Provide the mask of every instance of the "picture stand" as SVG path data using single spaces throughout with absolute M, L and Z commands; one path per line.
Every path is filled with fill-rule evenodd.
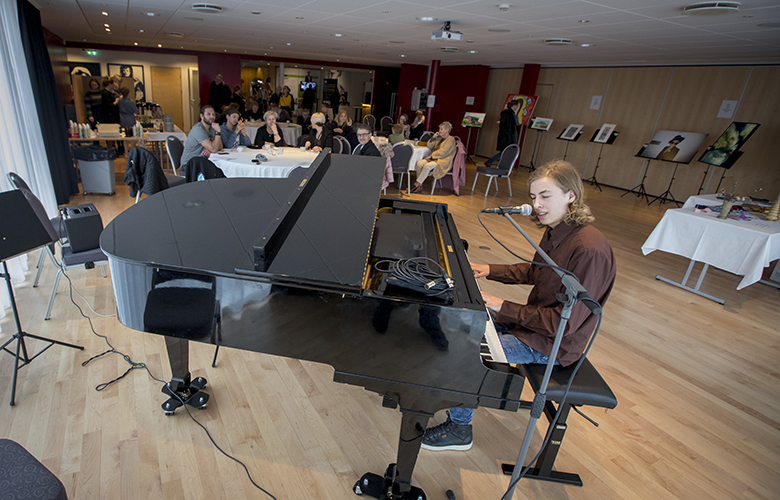
M 476 113 L 467 111 L 464 115 L 461 126 L 468 128 L 468 132 L 467 141 L 465 145 L 466 151 L 466 155 L 465 162 L 468 163 L 476 164 L 475 162 L 469 153 L 469 147 L 471 131 L 472 128 L 480 129 L 483 125 L 486 113 Z M 477 139 L 478 141 L 478 134 Z
M 566 141 L 566 146 L 563 158 L 564 162 L 566 160 L 569 144 L 572 142 L 576 142 L 580 137 L 583 133 L 581 129 L 576 132 L 570 139 L 566 132 L 570 129 L 566 128 L 562 134 L 556 138 L 558 139 Z
M 743 150 L 736 150 L 728 159 L 728 160 L 721 165 L 719 165 L 723 170 L 722 174 L 715 192 L 719 191 L 721 184 L 725 177 L 726 172 L 730 169 L 743 154 Z M 706 179 L 710 168 L 712 165 L 708 164 L 707 169 L 705 170 L 701 185 L 697 193 L 697 195 L 702 193 L 705 190 L 704 185 Z
M 544 132 L 547 132 L 547 130 L 539 129 L 532 129 L 537 131 L 534 143 L 534 146 L 531 157 L 528 164 L 524 167 L 530 172 L 534 171 L 536 168 L 535 164 L 537 159 L 538 152 L 540 149 L 541 138 L 542 138 Z
M 12 258 L 53 243 L 58 240 L 56 234 L 50 234 L 20 189 L 0 193 L 0 212 L 7 214 L 14 213 L 14 217 L 0 217 L 0 259 L 3 263 L 3 271 L 2 276 L 5 280 L 11 303 L 17 331 L 0 348 L 3 351 L 15 357 L 10 405 L 14 406 L 18 372 L 20 368 L 29 364 L 36 358 L 54 344 L 81 350 L 83 347 L 62 342 L 28 333 L 22 329 L 13 290 L 10 274 L 8 270 L 7 261 Z M 26 337 L 50 343 L 35 354 L 30 357 L 25 341 Z M 15 352 L 7 348 L 15 342 Z M 35 202 L 40 203 L 36 198 Z M 44 212 L 41 217 L 45 216 Z
M 472 157 L 468 152 L 469 150 L 470 138 L 471 132 L 473 127 L 468 127 L 468 131 L 466 147 L 466 154 L 465 163 L 467 163 L 476 164 Z M 477 135 L 475 140 L 478 141 L 479 128 L 477 134 Z
M 649 205 L 650 200 L 644 185 L 644 183 L 647 177 L 651 160 L 647 159 L 647 165 L 645 168 L 644 174 L 640 183 L 636 186 L 622 195 L 620 196 L 622 197 L 630 193 L 634 193 L 640 198 L 645 198 Z
M 596 176 L 600 161 L 602 157 L 603 148 L 605 144 L 613 144 L 619 134 L 619 133 L 613 131 L 606 142 L 601 142 L 598 159 L 594 169 L 593 176 L 585 181 L 593 185 L 601 192 L 602 188 L 597 180 Z M 600 135 L 600 130 L 596 130 L 593 136 L 590 140 L 590 142 L 595 142 L 595 139 Z
M 670 182 L 666 191 L 659 195 L 655 197 L 654 201 L 649 201 L 648 204 L 649 205 L 656 201 L 659 201 L 659 204 L 664 204 L 667 200 L 676 203 L 679 207 L 683 203 L 675 199 L 671 191 L 672 185 L 675 179 L 676 173 L 680 163 L 675 162 L 675 166 Z

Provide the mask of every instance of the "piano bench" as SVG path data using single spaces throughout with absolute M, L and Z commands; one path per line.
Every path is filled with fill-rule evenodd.
M 566 421 L 571 408 L 575 406 L 591 406 L 612 409 L 617 406 L 617 399 L 607 384 L 586 357 L 577 373 L 550 439 L 536 462 L 536 467 L 530 469 L 524 477 L 579 486 L 583 485 L 580 475 L 554 471 L 552 469 L 567 428 Z M 557 403 L 561 400 L 569 379 L 577 363 L 565 367 L 555 366 L 548 384 L 544 413 L 551 424 L 558 409 Z M 528 364 L 529 365 L 518 365 L 534 392 L 538 392 L 542 382 L 546 365 Z M 515 464 L 502 464 L 502 470 L 505 475 L 512 475 Z
M 0 493 L 1 498 L 20 498 L 47 500 L 67 500 L 67 492 L 60 480 L 21 445 L 9 439 L 0 439 L 0 485 L 3 485 L 3 489 Z

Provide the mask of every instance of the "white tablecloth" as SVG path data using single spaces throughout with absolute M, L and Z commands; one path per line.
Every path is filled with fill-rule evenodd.
M 408 171 L 415 171 L 417 161 L 421 160 L 427 156 L 431 153 L 430 149 L 426 146 L 419 146 L 413 145 L 415 141 L 407 140 L 406 143 L 413 146 L 413 150 L 412 155 L 409 161 Z M 387 138 L 374 136 L 373 135 L 372 140 L 378 147 L 382 145 L 387 144 Z
M 718 199 L 716 194 L 710 194 L 708 195 L 694 195 L 689 197 L 683 205 L 682 208 L 695 208 L 696 205 L 703 205 L 711 207 L 716 206 L 721 206 L 723 203 L 723 199 Z M 761 203 L 755 202 L 751 201 L 735 202 L 735 205 L 749 204 L 753 205 L 757 205 L 765 207 L 773 205 L 770 203 Z
M 310 166 L 318 154 L 311 151 L 301 152 L 299 148 L 278 148 L 283 150 L 284 154 L 273 156 L 269 150 L 260 150 L 244 149 L 240 154 L 235 150 L 228 150 L 228 154 L 213 154 L 208 158 L 223 171 L 227 177 L 249 177 L 272 178 L 284 178 L 297 166 Z M 255 164 L 251 161 L 259 153 L 264 154 L 269 161 Z
M 277 122 L 283 134 L 285 143 L 289 146 L 295 147 L 298 139 L 302 133 L 302 128 L 299 124 Z M 248 137 L 254 142 L 256 136 L 257 130 L 261 127 L 265 126 L 265 122 L 260 121 L 256 122 L 245 122 Z
M 150 131 L 153 129 L 145 129 L 147 138 L 147 140 L 152 141 L 160 141 L 164 142 L 167 138 L 167 137 L 172 135 L 176 137 L 183 142 L 185 142 L 187 138 L 187 134 L 182 131 L 179 127 L 174 125 L 174 132 L 156 132 Z
M 669 209 L 642 246 L 643 255 L 658 250 L 683 256 L 696 261 L 702 262 L 744 277 L 737 288 L 739 290 L 760 280 L 763 268 L 769 266 L 771 262 L 780 258 L 780 222 L 769 222 L 757 219 L 749 221 L 727 219 L 723 220 L 717 218 L 718 213 L 694 213 L 693 208 Z

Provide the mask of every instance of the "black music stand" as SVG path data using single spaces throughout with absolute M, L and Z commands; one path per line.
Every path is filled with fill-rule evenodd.
M 537 158 L 537 154 L 541 140 L 542 132 L 547 132 L 547 129 L 533 128 L 533 125 L 536 119 L 537 118 L 532 118 L 528 130 L 534 130 L 538 133 L 535 138 L 533 151 L 530 159 L 528 165 L 524 166 L 530 173 L 536 169 L 535 162 Z
M 620 133 L 613 131 L 610 135 L 606 142 L 601 142 L 601 145 L 597 162 L 594 169 L 593 176 L 585 181 L 590 183 L 596 187 L 601 193 L 602 189 L 597 179 L 596 175 L 602 155 L 603 148 L 605 144 L 613 144 Z M 595 140 L 602 130 L 598 129 L 597 128 L 589 142 L 595 142 Z
M 660 195 L 656 196 L 654 200 L 648 202 L 648 206 L 649 205 L 656 201 L 659 201 L 659 204 L 663 204 L 668 200 L 675 203 L 679 206 L 683 203 L 675 199 L 671 191 L 671 187 L 675 179 L 676 173 L 679 166 L 679 162 L 675 162 L 675 167 L 669 184 L 667 190 Z
M 570 138 L 567 138 L 562 135 L 568 130 L 564 129 L 560 136 L 556 137 L 558 139 L 566 141 L 566 146 L 564 155 L 563 160 L 565 161 L 566 159 L 569 145 L 571 142 L 575 142 L 582 136 L 583 132 L 582 130 L 579 130 L 574 137 Z
M 10 339 L 3 344 L 0 349 L 15 357 L 15 365 L 14 369 L 10 405 L 14 407 L 18 370 L 28 364 L 54 344 L 83 350 L 83 347 L 62 342 L 31 334 L 22 330 L 14 295 L 11 280 L 6 261 L 12 258 L 53 243 L 57 241 L 57 234 L 48 231 L 20 189 L 0 193 L 0 214 L 14 214 L 0 217 L 0 258 L 3 262 L 3 275 L 5 279 L 12 307 L 17 330 Z M 25 336 L 50 343 L 30 358 L 25 341 Z M 15 353 L 6 347 L 16 341 Z
M 648 174 L 651 159 L 647 159 L 647 165 L 645 168 L 644 175 L 640 183 L 636 186 L 622 195 L 620 196 L 622 197 L 630 193 L 634 193 L 640 198 L 644 197 L 647 201 L 649 206 L 650 200 L 644 185 L 646 179 Z

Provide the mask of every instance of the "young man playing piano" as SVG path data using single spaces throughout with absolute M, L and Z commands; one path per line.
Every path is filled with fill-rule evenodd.
M 531 173 L 528 180 L 534 212 L 531 218 L 538 226 L 546 228 L 539 245 L 557 265 L 574 273 L 593 299 L 604 305 L 611 291 L 616 275 L 616 265 L 611 246 L 602 233 L 589 224 L 595 219 L 588 206 L 584 204 L 583 186 L 579 173 L 566 161 L 553 161 Z M 549 267 L 522 263 L 507 265 L 485 265 L 471 263 L 476 278 L 486 277 L 503 283 L 533 285 L 526 304 L 519 304 L 482 292 L 483 299 L 493 319 L 508 361 L 513 364 L 547 363 L 560 320 L 563 304 L 557 300 L 556 294 L 564 292 L 560 277 Z M 422 448 L 430 450 L 469 450 L 472 445 L 472 408 L 450 408 L 446 422 L 425 431 Z M 567 366 L 579 360 L 598 320 L 583 303 L 577 303 L 572 310 L 555 363 Z M 544 262 L 537 253 L 533 261 Z

